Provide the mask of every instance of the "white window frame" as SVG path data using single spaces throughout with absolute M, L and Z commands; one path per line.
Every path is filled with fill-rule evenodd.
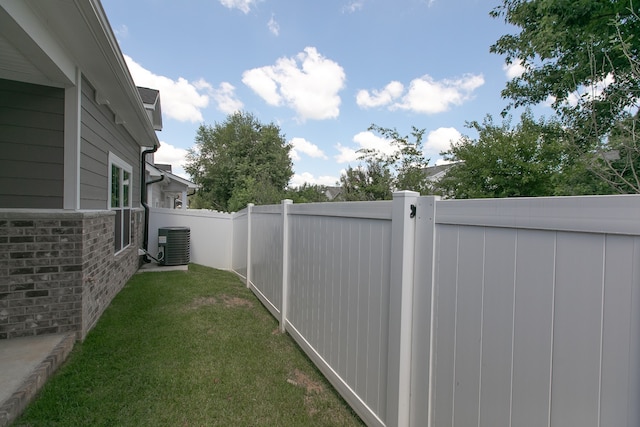
M 116 211 L 116 216 L 114 219 L 114 254 L 118 254 L 129 247 L 131 244 L 131 214 L 132 202 L 131 193 L 132 195 L 133 167 L 113 153 L 109 151 L 107 176 L 108 184 L 108 192 L 107 196 L 108 202 L 108 209 Z M 119 169 L 119 176 L 118 189 L 122 206 L 113 206 L 112 200 L 113 198 L 113 191 L 112 170 L 114 166 Z M 125 171 L 128 175 L 128 183 L 125 179 Z M 125 190 L 127 194 L 125 199 Z M 126 199 L 126 205 L 123 203 Z

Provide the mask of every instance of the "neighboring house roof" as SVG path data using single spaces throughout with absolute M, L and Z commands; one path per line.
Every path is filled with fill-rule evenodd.
M 148 163 L 146 165 L 146 170 L 152 178 L 164 176 L 163 180 L 159 182 L 165 191 L 177 191 L 175 192 L 197 189 L 197 185 L 194 183 L 188 180 L 163 169 Z
M 335 199 L 338 195 L 342 193 L 342 187 L 338 186 L 327 186 L 325 190 L 325 194 L 326 196 L 330 201 Z
M 434 182 L 438 181 L 444 177 L 449 169 L 457 163 L 450 163 L 446 164 L 438 165 L 428 167 L 424 169 L 428 181 Z
M 156 163 L 154 161 L 153 166 L 156 167 L 158 169 L 172 173 L 172 165 L 168 164 L 164 164 Z
M 160 99 L 160 94 L 159 90 L 142 87 L 137 87 L 139 93 L 141 97 L 143 104 L 156 131 L 162 131 L 162 117 Z
M 63 88 L 77 86 L 79 82 L 78 69 L 96 90 L 96 101 L 109 107 L 114 114 L 116 123 L 123 125 L 140 145 L 159 144 L 158 137 L 145 109 L 141 97 L 130 74 L 115 36 L 99 0 L 0 0 L 0 78 Z

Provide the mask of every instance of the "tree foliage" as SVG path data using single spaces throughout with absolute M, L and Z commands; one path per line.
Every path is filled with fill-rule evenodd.
M 529 105 L 552 99 L 554 108 L 562 119 L 567 132 L 567 149 L 572 155 L 572 173 L 565 177 L 564 191 L 573 194 L 577 191 L 598 192 L 640 193 L 638 170 L 640 163 L 640 148 L 638 142 L 640 99 L 640 23 L 638 3 L 633 0 L 504 0 L 491 14 L 495 17 L 503 17 L 505 21 L 518 27 L 520 32 L 514 35 L 503 35 L 491 48 L 492 52 L 505 55 L 507 64 L 517 62 L 524 66 L 525 73 L 509 82 L 501 94 L 511 100 L 510 106 Z M 572 189 L 568 184 L 577 178 L 577 171 L 583 171 L 582 182 L 574 182 L 576 187 Z
M 244 208 L 248 203 L 263 204 L 279 203 L 284 195 L 284 191 L 293 173 L 289 155 L 290 147 L 276 124 L 261 124 L 251 113 L 237 112 L 227 117 L 223 123 L 217 123 L 213 126 L 203 124 L 199 127 L 195 141 L 195 148 L 189 150 L 185 169 L 199 187 L 198 193 L 194 200 L 196 207 L 232 212 Z
M 594 173 L 611 192 L 624 194 L 631 193 L 640 193 L 640 119 L 637 112 L 635 116 L 629 116 L 619 121 L 611 130 L 605 143 L 598 149 L 591 151 L 585 158 L 585 168 Z
M 329 200 L 326 194 L 326 187 L 321 185 L 305 183 L 301 186 L 296 188 L 289 188 L 286 192 L 286 198 L 291 200 L 295 203 L 304 203 L 327 202 Z
M 410 190 L 426 194 L 429 189 L 425 169 L 428 164 L 429 159 L 425 158 L 423 150 L 423 140 L 425 129 L 412 128 L 411 136 L 413 140 L 408 136 L 401 136 L 396 129 L 386 128 L 373 124 L 367 130 L 376 132 L 388 141 L 393 149 L 392 153 L 388 154 L 376 149 L 359 149 L 360 159 L 367 161 L 367 170 L 377 173 L 372 168 L 381 168 L 380 174 L 388 178 L 389 192 L 399 190 Z
M 479 134 L 476 140 L 465 135 L 447 151 L 442 153 L 449 162 L 456 162 L 436 185 L 436 192 L 446 197 L 459 198 L 513 197 L 524 196 L 541 196 L 554 195 L 557 181 L 564 179 L 562 175 L 564 163 L 568 160 L 563 151 L 563 129 L 557 121 L 534 120 L 530 112 L 526 112 L 521 117 L 521 121 L 516 126 L 512 126 L 509 118 L 503 120 L 502 124 L 495 124 L 491 116 L 487 116 L 482 124 L 474 121 L 466 124 L 468 128 L 475 130 Z
M 340 184 L 342 191 L 336 199 L 336 201 L 361 201 L 390 200 L 392 197 L 391 184 L 392 186 L 392 177 L 389 169 L 381 163 L 371 159 L 366 161 L 364 166 L 353 167 L 349 166 L 345 172 L 340 178 Z
M 505 0 L 490 13 L 495 17 L 502 17 L 506 22 L 519 28 L 520 33 L 503 35 L 491 48 L 492 52 L 505 55 L 507 64 L 520 63 L 525 69 L 524 74 L 509 81 L 502 93 L 504 97 L 511 99 L 513 106 L 537 104 L 552 97 L 556 110 L 575 127 L 580 126 L 589 129 L 591 136 L 603 135 L 616 124 L 630 107 L 636 107 L 640 96 L 640 83 L 637 72 L 640 49 L 640 18 L 638 14 L 638 5 L 631 0 Z

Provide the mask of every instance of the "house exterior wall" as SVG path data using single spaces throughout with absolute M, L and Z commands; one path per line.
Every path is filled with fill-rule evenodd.
M 139 266 L 139 258 L 136 249 L 141 246 L 143 229 L 143 212 L 140 208 L 132 211 L 132 222 L 131 226 L 132 234 L 131 243 L 128 248 L 114 256 L 113 251 L 113 234 L 114 218 L 112 212 L 104 212 L 100 215 L 89 215 L 84 219 L 83 246 L 83 270 L 82 318 L 81 339 L 93 328 L 104 311 L 116 295 L 137 270 Z
M 132 217 L 132 244 L 114 257 L 113 250 L 114 213 L 109 211 L 77 212 L 58 210 L 0 210 L 0 339 L 68 332 L 75 332 L 78 339 L 83 339 L 115 296 L 138 268 L 137 249 L 142 239 L 142 210 L 134 210 Z
M 0 79 L 0 208 L 63 208 L 64 156 L 64 89 Z
M 108 164 L 109 151 L 113 153 L 132 167 L 133 173 L 131 188 L 132 206 L 136 207 L 140 205 L 139 183 L 140 177 L 140 146 L 122 126 L 116 124 L 116 119 L 113 112 L 105 105 L 101 105 L 96 102 L 96 91 L 87 80 L 83 79 L 82 84 L 81 140 L 80 169 L 80 209 L 106 209 L 108 205 L 109 162 Z

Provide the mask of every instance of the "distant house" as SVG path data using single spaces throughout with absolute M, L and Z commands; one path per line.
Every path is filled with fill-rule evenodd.
M 156 164 L 154 158 L 154 154 L 150 153 L 146 158 L 145 171 L 146 201 L 150 207 L 174 208 L 181 207 L 186 209 L 188 205 L 188 195 L 192 194 L 197 187 L 193 182 L 172 173 L 172 166 L 168 164 Z M 141 87 L 137 88 L 141 98 L 149 119 L 152 123 L 156 131 L 162 130 L 162 123 L 160 94 L 158 90 Z
M 342 187 L 340 186 L 327 186 L 324 193 L 328 200 L 332 201 L 342 193 Z
M 188 196 L 193 194 L 197 188 L 196 184 L 186 179 L 172 173 L 172 166 L 167 164 L 147 163 L 146 167 L 147 177 L 147 199 L 151 207 L 176 209 L 175 208 L 187 209 L 188 205 Z
M 448 171 L 455 163 L 448 163 L 446 164 L 437 165 L 433 166 L 430 166 L 424 169 L 426 176 L 427 180 L 432 183 L 438 182 L 440 180 L 445 176 Z
M 145 233 L 144 194 L 145 156 L 160 145 L 155 131 L 162 127 L 158 91 L 136 88 L 103 8 L 99 0 L 0 0 L 0 339 L 73 331 L 82 340 L 113 298 L 139 266 L 139 248 L 143 246 Z

